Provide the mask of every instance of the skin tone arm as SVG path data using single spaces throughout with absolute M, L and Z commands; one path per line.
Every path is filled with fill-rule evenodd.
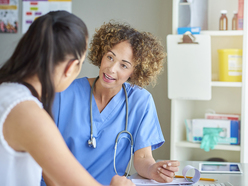
M 125 176 L 121 176 L 115 175 L 112 179 L 110 185 L 111 186 L 136 186 L 129 180 L 127 180 Z M 43 177 L 45 181 L 47 186 L 56 186 L 56 184 L 54 184 L 43 172 Z
M 53 182 L 52 181 L 52 180 L 48 178 L 44 172 L 42 172 L 42 175 L 45 182 L 47 186 L 55 186 L 57 185 Z
M 176 174 L 174 173 L 178 171 L 178 167 L 180 164 L 178 161 L 168 160 L 157 162 L 153 159 L 152 153 L 151 146 L 137 150 L 134 154 L 134 166 L 136 170 L 139 175 L 146 178 L 155 180 L 159 182 L 171 182 Z
M 59 131 L 50 116 L 33 101 L 24 101 L 15 106 L 7 117 L 3 127 L 3 133 L 5 139 L 11 147 L 17 151 L 25 151 L 29 153 L 42 168 L 44 173 L 50 181 L 57 185 L 72 186 L 76 185 L 89 186 L 101 186 L 78 162 L 71 153 L 65 143 Z M 131 186 L 135 185 L 131 181 L 124 178 L 116 177 L 112 179 L 111 185 L 126 185 Z

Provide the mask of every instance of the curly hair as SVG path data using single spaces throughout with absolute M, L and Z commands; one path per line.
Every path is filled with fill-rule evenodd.
M 159 73 L 163 71 L 163 67 L 164 59 L 166 55 L 163 47 L 158 39 L 149 32 L 140 32 L 133 28 L 131 28 L 129 24 L 123 23 L 123 24 L 113 21 L 108 22 L 110 23 L 105 23 L 96 31 L 90 44 L 89 50 L 88 57 L 92 64 L 96 65 L 100 68 L 102 57 L 108 52 L 112 49 L 115 45 L 124 41 L 128 41 L 131 45 L 133 51 L 134 69 L 132 76 L 127 80 L 132 86 L 136 85 L 141 87 L 145 87 L 151 83 L 154 85 L 156 84 L 157 76 Z

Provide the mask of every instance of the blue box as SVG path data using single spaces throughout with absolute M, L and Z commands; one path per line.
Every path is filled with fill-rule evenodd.
M 202 27 L 179 27 L 177 30 L 177 31 L 179 35 L 183 34 L 188 31 L 189 31 L 193 34 L 200 34 L 201 28 Z

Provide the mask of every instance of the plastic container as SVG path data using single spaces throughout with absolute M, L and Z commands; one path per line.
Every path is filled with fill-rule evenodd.
M 219 30 L 228 30 L 228 19 L 226 15 L 227 14 L 227 10 L 221 10 L 221 16 L 219 20 Z
M 220 49 L 218 50 L 219 62 L 219 79 L 220 81 L 235 82 L 241 82 L 242 80 L 242 49 Z

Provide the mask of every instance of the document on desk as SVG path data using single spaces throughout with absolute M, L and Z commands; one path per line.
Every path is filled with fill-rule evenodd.
M 168 185 L 173 185 L 186 184 L 190 185 L 194 183 L 193 182 L 187 181 L 183 178 L 174 178 L 172 182 L 168 183 L 164 183 L 156 182 L 155 180 L 143 179 L 132 179 L 132 182 L 137 186 L 150 185 L 148 186 L 153 185 L 159 185 L 163 186 Z
M 174 178 L 172 182 L 168 183 L 161 183 L 154 180 L 144 179 L 132 179 L 132 182 L 137 186 L 141 186 L 145 185 L 149 186 L 156 185 L 166 186 L 167 185 L 191 185 L 199 181 L 200 177 L 200 173 L 199 170 L 194 167 L 190 165 L 186 165 L 188 166 L 185 166 L 182 172 L 184 178 Z M 192 179 L 186 178 L 187 171 L 191 169 L 193 169 L 195 170 L 195 174 Z

